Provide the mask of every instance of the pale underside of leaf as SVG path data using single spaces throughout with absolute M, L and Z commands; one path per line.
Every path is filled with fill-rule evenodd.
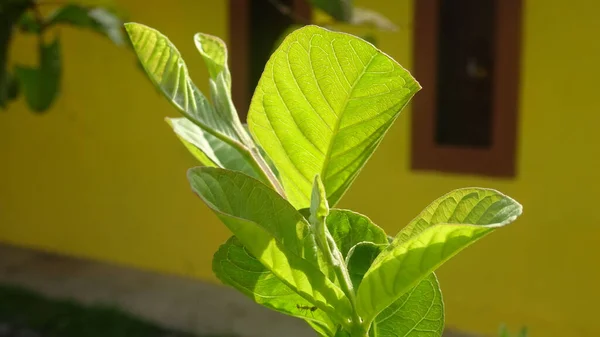
M 268 62 L 252 100 L 248 121 L 253 136 L 267 152 L 277 167 L 290 202 L 298 209 L 310 206 L 311 183 L 315 175 L 320 174 L 326 188 L 330 205 L 334 206 L 344 193 L 375 149 L 401 110 L 420 87 L 410 74 L 392 59 L 368 43 L 350 35 L 330 31 L 314 26 L 307 26 L 289 35 Z
M 199 127 L 187 119 L 182 117 L 180 118 L 168 118 L 166 119 L 169 124 L 178 137 L 186 147 L 204 166 L 219 167 L 237 171 L 243 172 L 253 177 L 258 178 L 256 173 L 246 158 L 242 155 L 233 147 L 210 134 L 205 132 Z

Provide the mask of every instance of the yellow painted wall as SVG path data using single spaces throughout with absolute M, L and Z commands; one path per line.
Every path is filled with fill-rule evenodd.
M 600 232 L 600 213 L 596 205 L 600 179 L 600 131 L 600 105 L 597 98 L 600 52 L 597 35 L 600 30 L 600 2 L 593 0 L 524 0 L 525 4 L 517 179 L 501 180 L 467 176 L 412 172 L 409 167 L 410 111 L 404 112 L 341 205 L 365 213 L 391 233 L 396 232 L 432 200 L 451 189 L 475 185 L 496 188 L 516 198 L 525 206 L 523 218 L 488 237 L 442 267 L 439 273 L 447 307 L 447 325 L 471 331 L 493 333 L 501 321 L 515 328 L 526 323 L 537 337 L 600 337 L 597 303 L 600 299 L 600 271 L 598 267 Z M 214 281 L 209 267 L 212 254 L 229 233 L 189 190 L 184 171 L 195 164 L 162 120 L 162 116 L 177 114 L 156 92 L 133 62 L 132 55 L 88 34 L 69 29 L 61 30 L 66 63 L 63 93 L 53 110 L 43 116 L 34 116 L 20 102 L 0 116 L 0 240 Z M 121 0 L 134 20 L 153 26 L 170 36 L 181 50 L 201 88 L 205 88 L 206 74 L 190 40 L 196 30 L 223 36 L 227 34 L 225 1 L 175 1 L 166 9 L 165 3 L 140 0 Z M 400 26 L 400 33 L 378 33 L 379 47 L 405 65 L 411 66 L 412 3 L 408 0 L 356 0 L 361 4 L 384 13 Z M 31 61 L 31 40 L 19 38 L 13 58 Z

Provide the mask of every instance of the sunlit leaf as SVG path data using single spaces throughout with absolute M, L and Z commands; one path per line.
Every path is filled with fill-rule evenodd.
M 252 100 L 248 117 L 248 123 L 253 136 L 267 153 L 276 166 L 288 198 L 297 209 L 309 207 L 313 177 L 320 174 L 326 189 L 329 203 L 333 207 L 349 187 L 403 108 L 420 87 L 407 71 L 386 55 L 365 41 L 350 35 L 331 31 L 315 26 L 307 26 L 290 34 L 268 61 Z
M 188 175 L 192 188 L 217 215 L 251 253 L 269 270 L 289 287 L 340 323 L 345 322 L 351 315 L 350 303 L 340 288 L 321 271 L 323 260 L 318 250 L 314 236 L 304 217 L 276 192 L 257 180 L 238 172 L 206 167 L 190 169 Z
M 377 337 L 438 337 L 442 336 L 444 325 L 444 306 L 441 291 L 437 279 L 433 273 L 422 280 L 419 284 L 406 293 L 380 313 L 375 320 L 375 324 L 377 333 Z
M 458 252 L 492 231 L 513 221 L 522 213 L 522 207 L 516 201 L 494 190 L 473 188 L 456 190 L 435 201 L 397 235 L 393 242 L 378 256 L 365 276 L 357 292 L 357 312 L 366 322 L 370 322 L 381 312 L 430 274 L 438 267 Z
M 213 261 L 213 270 L 216 276 L 225 284 L 232 286 L 251 298 L 257 303 L 282 313 L 304 319 L 317 331 L 324 336 L 334 336 L 336 329 L 336 324 L 321 310 L 315 308 L 313 304 L 296 293 L 259 262 L 248 250 L 244 248 L 240 241 L 234 236 L 221 246 L 214 256 Z
M 187 149 L 198 159 L 201 164 L 205 166 L 220 167 L 242 172 L 254 177 L 258 177 L 247 158 L 243 156 L 235 149 L 226 143 L 206 132 L 186 118 L 166 118 L 168 123 Z

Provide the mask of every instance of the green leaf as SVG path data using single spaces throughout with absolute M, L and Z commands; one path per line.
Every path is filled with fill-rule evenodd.
M 195 44 L 197 48 L 204 60 L 212 80 L 216 80 L 222 72 L 224 75 L 224 82 L 228 90 L 231 91 L 231 75 L 227 64 L 228 60 L 228 56 L 226 44 L 218 37 L 202 33 L 197 33 L 194 37 Z
M 389 57 L 370 44 L 356 37 L 342 33 L 334 32 L 315 26 L 306 26 L 289 35 L 269 60 L 251 102 L 248 123 L 252 134 L 275 164 L 289 201 L 298 209 L 309 207 L 312 184 L 315 175 L 320 175 L 326 188 L 329 204 L 333 207 L 348 188 L 403 108 L 420 87 L 407 71 Z
M 201 128 L 185 118 L 166 118 L 167 122 L 187 149 L 205 166 L 220 167 L 242 172 L 254 177 L 259 178 L 247 159 L 231 146 L 208 133 L 204 132 Z
M 213 259 L 213 270 L 216 276 L 225 284 L 232 286 L 251 298 L 257 303 L 282 313 L 304 319 L 318 332 L 324 336 L 333 336 L 337 328 L 335 323 L 320 309 L 313 310 L 313 304 L 296 293 L 266 268 L 245 248 L 234 235 L 224 244 L 220 246 Z
M 194 37 L 195 44 L 205 63 L 209 72 L 210 77 L 209 82 L 211 98 L 217 114 L 225 117 L 233 127 L 240 139 L 242 143 L 250 147 L 255 146 L 246 129 L 241 123 L 232 99 L 231 88 L 231 77 L 227 62 L 228 62 L 228 56 L 226 44 L 218 37 L 202 33 L 197 33 Z
M 219 163 L 217 165 L 218 159 L 210 143 L 207 138 L 212 137 L 186 118 L 181 117 L 179 118 L 165 118 L 166 121 L 176 134 L 179 139 L 186 148 L 202 165 L 212 167 L 221 167 Z
M 230 100 L 226 87 L 224 72 L 220 72 L 216 82 L 211 79 L 216 109 L 210 103 L 203 94 L 194 84 L 189 76 L 187 67 L 179 52 L 166 36 L 151 28 L 137 23 L 126 23 L 126 29 L 131 39 L 132 45 L 145 70 L 152 81 L 178 110 L 188 119 L 198 126 L 206 133 L 221 141 L 220 147 L 231 148 L 238 152 L 232 160 L 238 162 L 237 158 L 242 157 L 249 163 L 253 163 L 254 175 L 260 175 L 263 181 L 275 184 L 267 178 L 268 166 L 265 162 L 264 167 L 260 166 L 262 162 L 255 145 L 242 126 Z M 253 158 L 257 159 L 255 166 Z M 210 158 L 217 164 L 216 160 Z M 207 151 L 203 150 L 206 156 Z M 224 167 L 234 169 L 234 167 Z
M 398 337 L 402 336 L 423 337 L 440 337 L 443 330 L 443 304 L 440 289 L 435 275 L 433 273 L 380 313 L 375 321 L 376 337 Z M 346 257 L 346 262 L 353 285 L 358 288 L 364 276 L 376 258 L 388 245 L 385 233 L 373 224 L 374 228 L 370 230 L 378 234 L 377 238 L 378 244 L 366 241 L 356 243 L 349 251 Z M 359 238 L 363 237 L 372 238 L 369 231 L 363 229 L 349 236 Z M 357 229 L 362 228 L 356 225 Z
M 35 18 L 34 14 L 31 12 L 25 12 L 20 18 L 18 24 L 19 27 L 21 31 L 28 33 L 32 33 L 39 34 L 41 31 L 41 27 L 39 23 Z
M 340 323 L 345 324 L 351 315 L 351 305 L 341 289 L 322 272 L 321 268 L 325 263 L 316 245 L 315 239 L 305 218 L 276 192 L 257 180 L 239 172 L 207 167 L 192 168 L 188 173 L 188 178 L 193 189 L 239 239 L 252 255 L 289 287 Z
M 126 41 L 124 35 L 122 28 L 123 22 L 118 16 L 107 8 L 97 7 L 90 7 L 74 4 L 67 4 L 57 9 L 45 19 L 45 25 L 50 26 L 58 24 L 70 24 L 78 27 L 89 28 L 106 36 L 117 45 L 124 45 Z
M 512 199 L 494 190 L 473 188 L 456 190 L 438 199 L 430 205 L 404 229 L 400 232 L 391 244 L 377 258 L 365 276 L 357 292 L 357 313 L 369 324 L 379 313 L 407 292 L 442 264 L 460 251 L 490 232 L 515 220 L 522 212 L 522 206 Z
M 315 7 L 320 9 L 338 21 L 347 22 L 351 19 L 353 2 L 352 0 L 310 0 L 310 3 Z
M 137 23 L 126 23 L 126 28 L 136 52 L 147 73 L 152 81 L 184 116 L 199 126 L 205 131 L 212 134 L 218 138 L 233 145 L 237 144 L 238 148 L 242 146 L 242 140 L 230 116 L 217 113 L 203 94 L 193 83 L 189 76 L 187 67 L 179 52 L 166 36 L 154 29 Z
M 53 12 L 46 18 L 45 23 L 48 27 L 57 24 L 71 24 L 75 26 L 84 27 L 91 27 L 93 24 L 93 19 L 88 15 L 89 10 L 88 8 L 80 5 L 74 4 L 68 4 L 58 8 Z
M 383 244 L 378 244 L 366 241 L 364 242 L 359 242 L 350 249 L 346 258 L 346 263 L 350 277 L 355 288 L 358 288 L 364 276 L 376 258 L 388 245 L 387 243 Z
M 15 67 L 16 74 L 23 88 L 26 99 L 31 109 L 37 112 L 41 112 L 45 111 L 51 106 L 59 92 L 61 73 L 61 63 L 60 44 L 58 38 L 48 45 L 42 45 L 40 52 L 40 66 L 36 68 L 20 66 Z
M 362 242 L 372 242 L 376 244 L 389 244 L 385 231 L 376 225 L 367 217 L 358 213 L 349 210 L 337 209 L 332 209 L 326 220 L 328 229 L 342 255 L 346 259 L 352 247 Z
M 7 92 L 7 96 L 8 100 L 16 100 L 20 92 L 20 85 L 16 76 L 11 73 L 8 73 L 8 83 L 7 87 L 8 91 Z
M 439 337 L 442 335 L 444 326 L 444 307 L 441 292 L 438 281 L 434 274 L 432 273 L 411 290 L 406 293 L 380 313 L 376 319 L 376 325 L 377 337 Z

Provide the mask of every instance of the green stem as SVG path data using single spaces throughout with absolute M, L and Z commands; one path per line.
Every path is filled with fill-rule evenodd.
M 276 176 L 260 153 L 257 147 L 252 147 L 249 151 L 251 155 L 251 161 L 257 170 L 262 174 L 265 179 L 270 182 L 271 186 L 284 198 L 286 198 L 285 190 L 283 188 Z
M 352 282 L 345 264 L 343 257 L 330 233 L 326 228 L 326 217 L 315 218 L 314 216 L 313 221 L 316 228 L 316 236 L 318 244 L 323 252 L 328 262 L 332 267 L 340 283 L 342 290 L 349 300 L 351 304 L 353 317 L 352 318 L 352 331 L 363 331 L 362 322 L 356 311 L 356 297 Z
M 362 330 L 362 322 L 356 311 L 356 298 L 354 288 L 348 270 L 345 265 L 344 259 L 336 245 L 334 240 L 329 232 L 324 227 L 327 241 L 325 245 L 327 250 L 326 254 L 328 255 L 339 281 L 343 291 L 346 295 L 351 303 L 353 316 L 352 318 L 353 326 Z

